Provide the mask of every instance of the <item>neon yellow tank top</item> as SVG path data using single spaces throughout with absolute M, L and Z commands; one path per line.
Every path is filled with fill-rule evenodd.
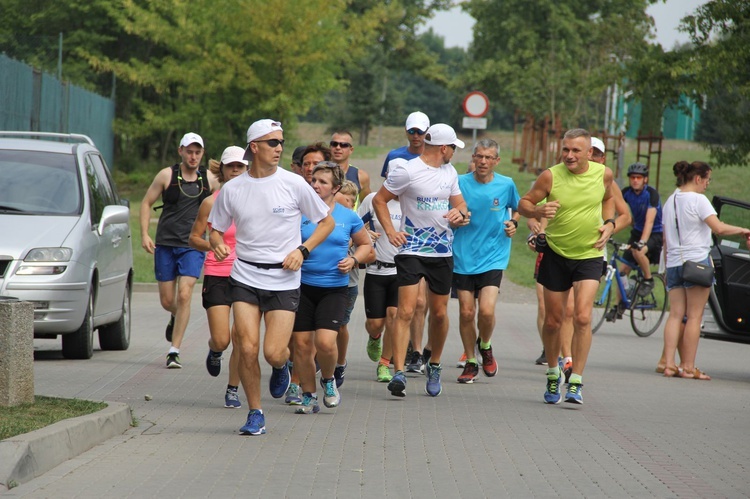
M 548 244 L 558 254 L 568 259 L 579 260 L 604 256 L 602 251 L 593 247 L 599 236 L 598 230 L 602 223 L 602 201 L 605 192 L 603 178 L 605 169 L 604 165 L 590 161 L 588 170 L 580 174 L 572 174 L 563 163 L 550 167 L 553 178 L 552 187 L 547 202 L 560 201 L 560 206 L 554 218 L 550 219 L 546 231 Z

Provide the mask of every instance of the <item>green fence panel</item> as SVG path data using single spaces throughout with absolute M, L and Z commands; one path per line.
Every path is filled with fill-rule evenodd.
M 29 130 L 32 110 L 32 94 L 30 90 L 33 85 L 33 71 L 31 67 L 0 54 L 0 103 L 0 130 Z
M 113 101 L 87 91 L 75 86 L 71 85 L 68 92 L 69 98 L 67 130 L 71 133 L 79 133 L 87 135 L 92 138 L 97 147 L 102 153 L 111 170 L 113 164 L 114 144 L 112 126 L 114 118 L 115 107 Z

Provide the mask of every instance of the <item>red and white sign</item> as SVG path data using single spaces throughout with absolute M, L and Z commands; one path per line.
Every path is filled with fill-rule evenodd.
M 490 103 L 488 97 L 483 92 L 477 91 L 472 91 L 465 96 L 463 103 L 463 108 L 466 115 L 473 118 L 477 118 L 484 117 L 488 112 Z

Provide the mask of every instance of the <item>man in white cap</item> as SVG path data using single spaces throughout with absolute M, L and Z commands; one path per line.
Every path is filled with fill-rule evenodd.
M 219 183 L 200 166 L 204 151 L 204 145 L 201 136 L 191 132 L 182 137 L 178 150 L 182 162 L 159 171 L 144 196 L 140 209 L 141 246 L 149 253 L 154 254 L 154 268 L 162 307 L 172 313 L 164 335 L 171 344 L 166 361 L 167 369 L 182 368 L 179 356 L 179 350 L 190 316 L 190 306 L 194 285 L 202 270 L 205 254 L 190 247 L 189 236 L 201 203 Z M 160 195 L 163 201 L 163 210 L 157 225 L 155 244 L 149 234 L 150 212 Z
M 315 247 L 332 232 L 334 223 L 327 206 L 301 176 L 278 167 L 284 144 L 283 131 L 279 122 L 267 118 L 253 123 L 248 130 L 245 158 L 252 161 L 247 173 L 234 179 L 223 187 L 218 196 L 208 220 L 212 227 L 209 239 L 217 260 L 225 258 L 232 250 L 223 242 L 223 234 L 234 222 L 236 229 L 236 259 L 230 275 L 230 290 L 232 298 L 237 345 L 241 352 L 240 377 L 250 408 L 246 424 L 239 429 L 242 434 L 257 435 L 265 433 L 265 416 L 261 408 L 259 351 L 260 347 L 260 322 L 265 319 L 266 330 L 263 340 L 263 353 L 272 370 L 269 386 L 272 397 L 281 398 L 290 385 L 288 346 L 300 295 L 300 269 L 303 261 Z M 318 224 L 312 235 L 301 245 L 300 223 L 303 215 Z
M 430 125 L 429 117 L 424 112 L 416 111 L 408 115 L 405 124 L 405 135 L 409 144 L 393 150 L 388 153 L 385 159 L 381 173 L 382 178 L 387 178 L 388 172 L 392 170 L 399 165 L 405 165 L 408 161 L 417 157 L 424 151 L 424 137 Z M 424 279 L 420 279 L 418 298 L 410 329 L 410 340 L 412 347 L 411 355 L 407 362 L 407 372 L 423 372 L 423 364 L 428 360 L 430 355 L 427 347 L 422 351 L 423 330 L 427 312 L 426 295 L 426 285 Z
M 395 396 L 403 397 L 406 386 L 404 368 L 410 325 L 417 301 L 419 282 L 423 276 L 428 286 L 427 299 L 430 316 L 428 332 L 432 350 L 431 362 L 426 366 L 427 380 L 425 391 L 432 396 L 438 396 L 442 390 L 440 361 L 449 326 L 447 311 L 453 271 L 452 247 L 453 233 L 450 225 L 466 225 L 469 220 L 465 202 L 459 188 L 456 170 L 450 163 L 456 147 L 464 148 L 464 142 L 458 139 L 453 128 L 445 124 L 434 124 L 426 131 L 424 150 L 420 156 L 392 170 L 372 201 L 375 212 L 390 243 L 400 249 L 394 260 L 397 270 L 397 283 L 399 287 L 397 320 L 393 342 L 394 365 L 396 372 L 388 386 L 389 391 Z M 402 212 L 401 227 L 395 229 L 386 203 L 398 197 Z

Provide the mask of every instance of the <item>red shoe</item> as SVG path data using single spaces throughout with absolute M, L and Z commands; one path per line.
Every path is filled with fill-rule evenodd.
M 467 357 L 465 353 L 462 353 L 457 363 L 456 367 L 460 368 L 464 368 L 466 365 Z
M 473 383 L 474 379 L 478 376 L 479 371 L 479 367 L 475 364 L 467 362 L 462 373 L 457 380 L 460 383 L 466 384 Z
M 572 359 L 567 361 L 566 361 L 564 365 L 563 366 L 563 372 L 565 376 L 565 382 L 568 383 L 569 381 L 570 376 L 572 373 Z
M 492 348 L 491 346 L 486 350 L 478 348 L 480 355 L 482 359 L 482 367 L 484 372 L 487 377 L 491 377 L 495 376 L 498 370 L 498 366 L 496 361 L 494 357 Z

